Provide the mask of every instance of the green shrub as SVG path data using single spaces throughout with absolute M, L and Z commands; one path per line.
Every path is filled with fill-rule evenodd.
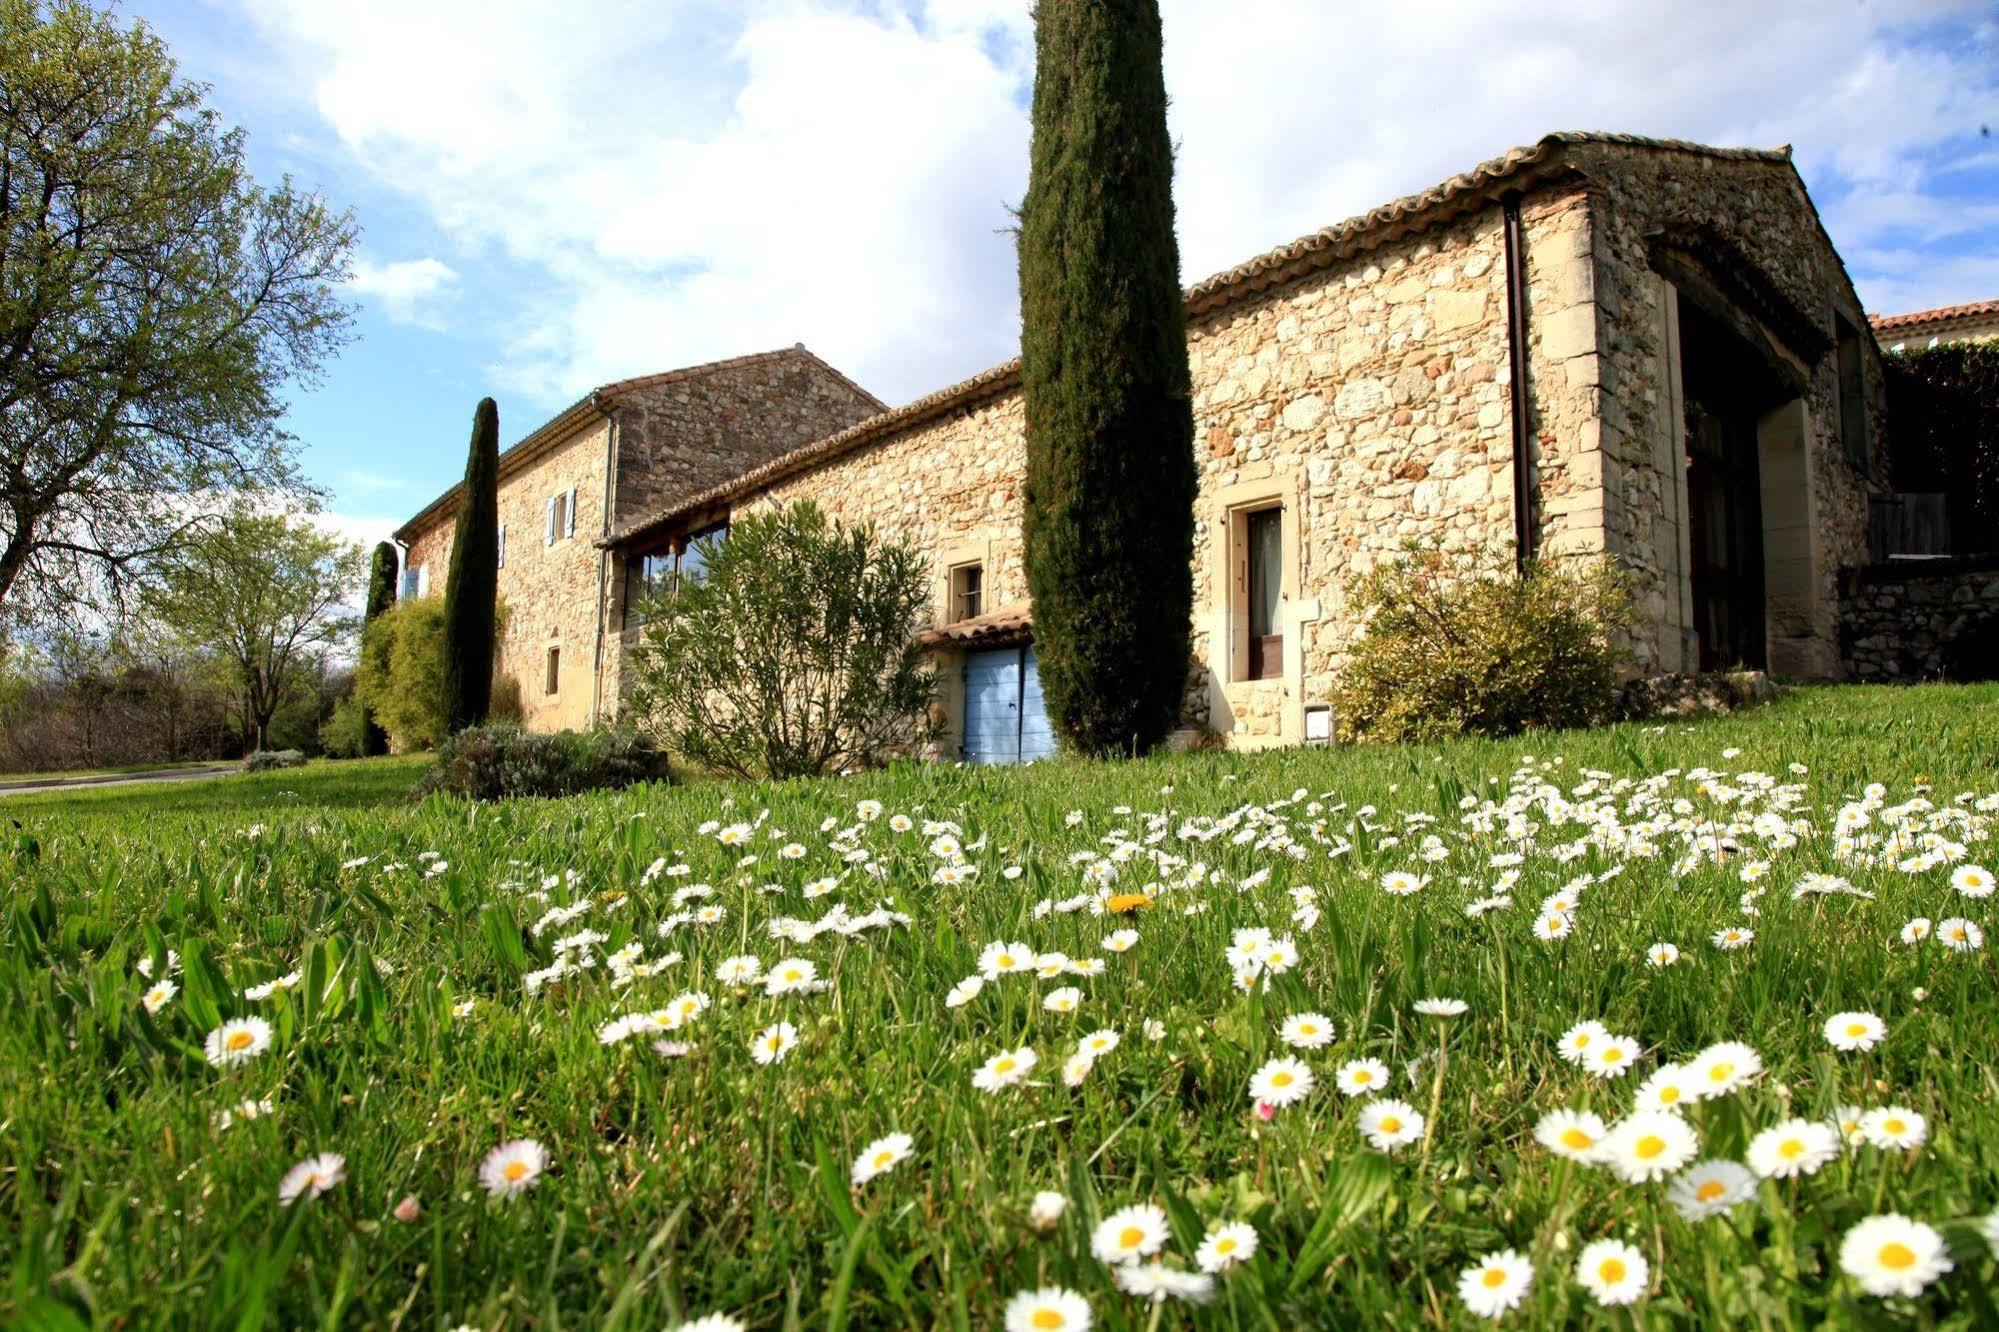
M 319 741 L 324 755 L 336 758 L 355 758 L 368 753 L 370 744 L 369 733 L 370 720 L 364 706 L 352 697 L 337 702 L 329 716 L 320 728 Z
M 1340 739 L 1363 742 L 1429 742 L 1457 735 L 1503 736 L 1529 729 L 1575 727 L 1602 723 L 1614 715 L 1622 651 L 1617 631 L 1631 619 L 1624 579 L 1606 564 L 1577 568 L 1536 563 L 1521 577 L 1498 557 L 1454 561 L 1434 553 L 1412 552 L 1360 579 L 1353 592 L 1355 610 L 1368 622 L 1334 688 L 1333 702 Z
M 413 790 L 417 798 L 439 792 L 479 800 L 566 796 L 592 790 L 623 787 L 640 782 L 671 779 L 667 761 L 645 736 L 630 732 L 599 731 L 532 733 L 511 725 L 492 725 L 461 730 L 442 742 L 434 762 Z
M 371 620 L 364 631 L 355 694 L 388 734 L 396 751 L 434 748 L 443 740 L 447 726 L 444 690 L 443 605 L 438 597 L 400 601 Z
M 679 759 L 702 768 L 756 780 L 821 774 L 869 765 L 917 748 L 938 733 L 930 708 L 935 690 L 934 672 L 915 636 L 928 604 L 928 578 L 920 558 L 906 545 L 880 540 L 869 526 L 841 528 L 809 502 L 744 519 L 723 538 L 698 543 L 706 560 L 705 577 L 682 579 L 647 601 L 646 626 L 630 657 L 630 714 Z
M 364 631 L 354 694 L 390 736 L 394 750 L 435 749 L 448 730 L 445 665 L 444 602 L 438 597 L 399 601 L 370 621 Z M 503 600 L 495 609 L 496 624 L 504 628 L 508 611 Z
M 242 772 L 250 773 L 301 767 L 307 762 L 306 755 L 295 749 L 263 750 L 252 753 L 243 760 Z

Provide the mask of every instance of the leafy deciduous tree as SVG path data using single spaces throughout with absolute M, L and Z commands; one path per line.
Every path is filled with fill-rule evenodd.
M 0 0 L 0 452 L 0 611 L 17 620 L 67 614 L 85 590 L 104 585 L 200 526 L 214 494 L 299 485 L 290 441 L 280 427 L 286 385 L 307 382 L 346 338 L 348 311 L 339 296 L 356 230 L 350 217 L 286 181 L 266 191 L 250 177 L 242 131 L 223 128 L 200 85 L 182 81 L 165 46 L 142 22 L 126 25 L 78 0 Z
M 260 511 L 251 501 L 238 498 L 220 523 L 198 529 L 161 559 L 150 572 L 142 603 L 146 612 L 193 640 L 208 644 L 228 664 L 238 692 L 247 743 L 262 749 L 273 715 L 302 684 L 302 669 L 352 634 L 355 620 L 341 606 L 357 588 L 364 564 L 360 549 L 320 530 L 308 520 L 292 513 Z

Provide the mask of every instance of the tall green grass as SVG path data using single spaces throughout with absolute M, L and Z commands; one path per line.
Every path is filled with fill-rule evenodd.
M 1456 1274 L 1480 1253 L 1512 1246 L 1537 1264 L 1523 1324 L 1993 1326 L 1993 1259 L 1971 1228 L 1999 1202 L 1999 1005 L 1991 956 L 1897 943 L 1909 917 L 1994 914 L 1950 891 L 1949 873 L 1843 868 L 1830 855 L 1834 812 L 1877 781 L 1890 801 L 1999 791 L 1999 688 L 1809 690 L 1738 718 L 1433 748 L 1194 755 L 1001 771 L 919 767 L 785 786 L 715 784 L 493 806 L 401 801 L 391 781 L 304 772 L 13 804 L 0 968 L 0 1321 L 71 1325 L 656 1327 L 715 1310 L 767 1327 L 993 1327 L 1015 1291 L 1055 1283 L 1083 1293 L 1101 1326 L 1263 1328 L 1466 1324 Z M 1550 945 L 1531 936 L 1536 901 L 1611 857 L 1529 857 L 1510 909 L 1473 919 L 1461 909 L 1498 875 L 1459 824 L 1461 800 L 1499 800 L 1530 758 L 1542 779 L 1569 790 L 1592 768 L 1635 779 L 1699 767 L 1807 783 L 1812 836 L 1773 857 L 1750 948 L 1723 954 L 1708 936 L 1744 918 L 1733 862 L 1672 876 L 1670 851 L 1589 890 L 1572 938 Z M 1931 1141 L 1907 1159 L 1858 1148 L 1810 1179 L 1769 1184 L 1731 1216 L 1691 1226 L 1647 1186 L 1552 1158 L 1531 1140 L 1539 1115 L 1563 1104 L 1620 1115 L 1645 1071 L 1725 1038 L 1755 1045 L 1769 1072 L 1746 1092 L 1694 1112 L 1706 1154 L 1739 1157 L 1750 1133 L 1785 1116 L 1897 1101 L 1929 1117 Z M 1213 1221 L 1251 1221 L 1262 1249 L 1203 1306 L 1152 1307 L 1119 1292 L 1088 1244 L 1096 1217 L 1144 1200 L 1167 1207 L 1183 1257 Z M 1141 842 L 1161 814 L 1158 848 L 1216 872 L 1203 888 L 1171 887 L 1133 921 L 1138 947 L 1108 956 L 1099 941 L 1123 920 L 1034 909 L 1088 891 L 1076 856 L 1120 831 Z M 1876 1300 L 1837 1270 L 1839 1237 L 1859 1217 L 1892 1209 L 1946 1228 L 1957 1269 L 1916 1300 Z M 1433 1117 L 1426 1141 L 1391 1157 L 1367 1149 L 1330 1073 L 1363 1054 L 1388 1063 L 1399 1095 Z M 1262 1121 L 1246 1093 L 1284 1015 L 1313 1008 L 1334 1020 L 1336 1044 L 1303 1054 L 1322 1084 L 1304 1103 Z M 523 976 L 552 962 L 556 938 L 586 928 L 683 960 L 620 991 L 603 963 L 528 995 Z M 1093 979 L 1001 979 L 956 1011 L 943 998 L 994 939 L 1108 961 Z M 1653 1288 L 1631 1311 L 1598 1312 L 1568 1271 L 1583 1243 L 1627 1237 L 1652 1258 Z M 1557 1058 L 1556 1039 L 1583 1018 L 1639 1038 L 1649 1055 L 1632 1077 L 1598 1082 Z M 599 1025 L 688 990 L 714 998 L 671 1059 L 642 1037 L 602 1046 Z M 717 983 L 715 964 L 735 954 L 811 959 L 830 991 L 777 997 Z M 1300 964 L 1249 997 L 1236 990 L 1224 950 L 1246 925 L 1296 937 Z M 550 1172 L 516 1201 L 488 1200 L 476 1175 L 489 1149 L 524 1136 L 547 1145 Z M 773 916 L 813 918 L 835 903 L 903 912 L 909 924 L 793 945 L 767 936 Z M 211 1068 L 202 1041 L 223 1018 L 256 1014 L 273 1026 L 272 1049 L 239 1069 Z M 1253 805 L 1288 832 L 1302 859 L 1261 838 L 1191 841 L 1181 829 Z M 318 1151 L 343 1153 L 347 1178 L 315 1201 L 279 1206 L 279 1177 Z M 1836 1055 L 1819 1029 L 1840 1008 L 1879 1013 L 1890 1037 L 1867 1055 Z M 1024 1043 L 1042 1055 L 1032 1083 L 988 1097 L 970 1075 L 990 1054 Z M 847 1170 L 862 1145 L 894 1130 L 914 1135 L 912 1158 L 856 1191 Z M 924 819 L 955 822 L 976 877 L 942 887 Z M 843 863 L 829 839 L 869 799 L 885 809 L 856 839 L 884 870 L 878 881 Z M 723 921 L 654 933 L 689 883 L 712 884 Z M 1104 1027 L 1123 1039 L 1072 1092 L 1059 1074 L 1078 1036 Z M 179 954 L 178 995 L 148 1015 L 139 962 Z M 1838 871 L 1876 897 L 1789 897 L 1809 871 Z M 752 1062 L 750 1036 L 782 1019 L 801 1043 L 775 1065 Z M 1447 1026 L 1411 1013 L 1414 1000 L 1441 993 L 1471 1005 Z M 1071 1199 L 1052 1233 L 1026 1224 L 1038 1190 Z M 1308 933 L 1289 922 L 1297 886 L 1315 886 L 1324 917 Z M 1432 875 L 1421 894 L 1391 899 L 1378 878 L 1403 867 Z M 1039 1002 L 1056 983 L 1083 989 L 1080 1012 L 1057 1016 Z M 1671 786 L 1700 816 L 1729 814 L 1683 777 Z M 543 911 L 588 897 L 589 911 L 535 935 Z M 216 1128 L 217 1112 L 264 1098 L 273 1113 Z M 706 824 L 756 823 L 743 845 L 724 846 Z M 240 992 L 296 970 L 300 982 L 261 1001 Z M 1676 967 L 1645 964 L 1656 939 L 1685 950 Z M 1414 852 L 1433 831 L 1452 857 L 1424 866 Z M 806 901 L 805 884 L 847 871 L 840 891 Z M 1139 859 L 1117 878 L 1120 891 L 1152 883 Z M 1965 858 L 1999 868 L 1989 840 Z

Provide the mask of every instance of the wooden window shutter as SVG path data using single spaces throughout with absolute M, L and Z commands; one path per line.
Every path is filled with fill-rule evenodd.
M 503 521 L 498 527 L 498 534 L 496 558 L 496 565 L 504 569 L 506 553 L 506 525 Z
M 577 489 L 572 486 L 567 493 L 565 507 L 565 536 L 574 536 L 576 524 L 576 505 Z
M 544 545 L 552 545 L 556 537 L 556 524 L 557 518 L 556 511 L 559 497 L 550 497 L 546 503 Z

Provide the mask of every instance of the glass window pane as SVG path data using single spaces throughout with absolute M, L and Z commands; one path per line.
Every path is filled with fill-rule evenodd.
M 1247 520 L 1249 610 L 1249 633 L 1261 637 L 1279 633 L 1279 596 L 1281 592 L 1281 510 L 1273 509 L 1253 513 Z
M 682 577 L 698 581 L 704 576 L 709 564 L 704 548 L 705 543 L 713 542 L 718 544 L 726 540 L 728 530 L 725 524 L 690 537 L 679 559 L 679 572 Z

